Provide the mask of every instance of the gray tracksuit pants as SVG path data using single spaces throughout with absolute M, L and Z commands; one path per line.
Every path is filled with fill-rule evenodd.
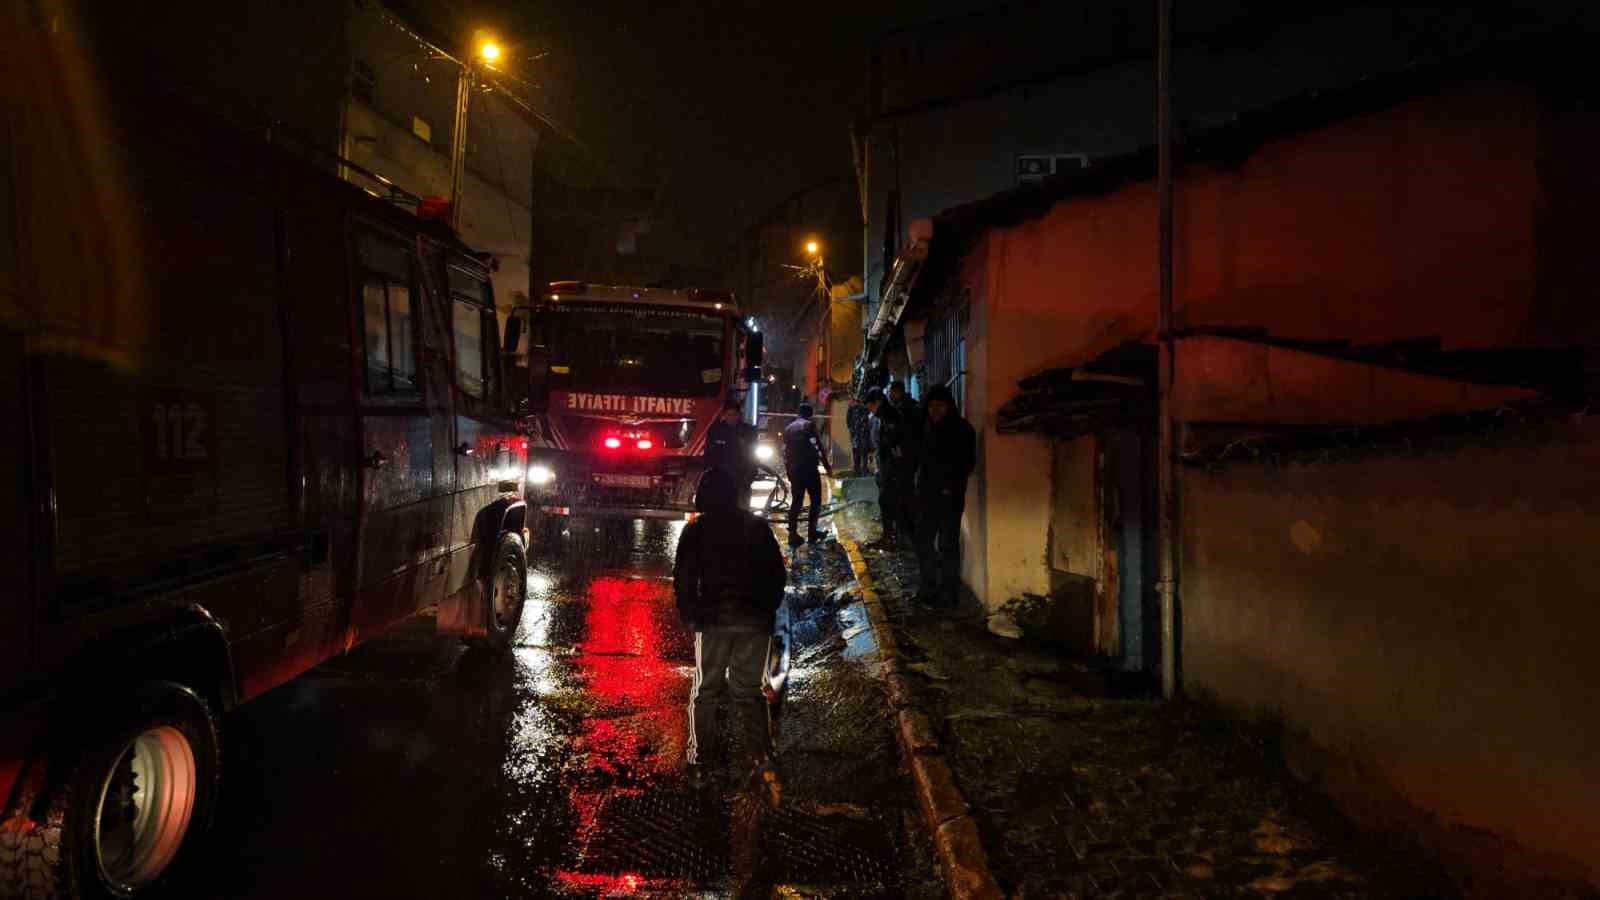
M 716 717 L 718 703 L 731 703 L 730 714 L 737 717 L 734 727 L 741 728 L 742 752 L 755 756 L 767 752 L 768 735 L 765 699 L 762 686 L 771 634 L 768 630 L 712 627 L 695 633 L 696 668 L 689 696 L 687 758 L 690 764 L 702 763 L 701 754 L 714 755 L 717 744 Z

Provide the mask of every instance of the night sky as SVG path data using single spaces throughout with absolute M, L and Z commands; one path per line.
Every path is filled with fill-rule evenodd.
M 538 87 L 532 100 L 606 158 L 621 178 L 659 192 L 652 252 L 686 264 L 717 267 L 741 228 L 794 191 L 852 172 L 848 127 L 865 109 L 867 57 L 872 37 L 884 30 L 992 5 L 991 0 L 854 0 L 814 0 L 808 4 L 720 0 L 442 0 L 454 24 L 483 22 L 516 47 L 509 67 Z

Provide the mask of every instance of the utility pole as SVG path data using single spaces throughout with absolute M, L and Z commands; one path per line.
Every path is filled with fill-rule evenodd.
M 459 235 L 461 231 L 461 214 L 465 175 L 465 162 L 467 146 L 467 128 L 470 103 L 476 80 L 475 65 L 469 57 L 460 63 L 453 125 L 450 167 L 450 184 L 449 211 L 451 228 Z
M 1173 333 L 1174 243 L 1173 210 L 1173 147 L 1171 97 L 1172 36 L 1171 31 L 1172 0 L 1158 0 L 1158 124 L 1159 268 L 1158 482 L 1160 535 L 1158 592 L 1160 599 L 1161 637 L 1161 672 L 1163 696 L 1169 699 L 1177 695 L 1177 553 L 1178 533 L 1176 460 L 1171 400 L 1175 362 L 1175 346 Z

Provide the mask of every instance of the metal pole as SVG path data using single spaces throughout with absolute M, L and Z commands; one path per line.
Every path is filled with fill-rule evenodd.
M 1161 634 L 1161 671 L 1163 696 L 1171 698 L 1177 694 L 1177 604 L 1176 551 L 1178 536 L 1176 457 L 1170 395 L 1174 378 L 1175 351 L 1173 333 L 1173 144 L 1171 106 L 1171 0 L 1158 0 L 1158 137 L 1159 247 L 1159 286 L 1158 483 L 1160 512 L 1159 578 L 1157 587 L 1160 598 Z
M 458 80 L 456 102 L 452 136 L 450 187 L 450 226 L 459 236 L 461 229 L 461 211 L 465 177 L 464 172 L 467 143 L 467 126 L 470 101 L 475 81 L 474 64 L 469 60 L 462 63 Z

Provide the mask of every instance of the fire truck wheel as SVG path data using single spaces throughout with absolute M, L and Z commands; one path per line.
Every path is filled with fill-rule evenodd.
M 507 533 L 500 536 L 485 583 L 485 596 L 489 597 L 486 634 L 474 642 L 494 651 L 503 652 L 512 645 L 520 625 L 527 595 L 527 568 L 526 555 L 521 539 L 516 535 Z
M 20 872 L 20 885 L 0 885 L 0 896 L 40 900 L 128 898 L 160 892 L 181 870 L 198 839 L 209 827 L 220 782 L 220 742 L 216 722 L 204 700 L 188 688 L 167 681 L 144 684 L 128 698 L 103 706 L 104 721 L 87 726 L 69 773 L 54 789 L 42 822 L 12 820 L 0 827 L 0 881 Z

